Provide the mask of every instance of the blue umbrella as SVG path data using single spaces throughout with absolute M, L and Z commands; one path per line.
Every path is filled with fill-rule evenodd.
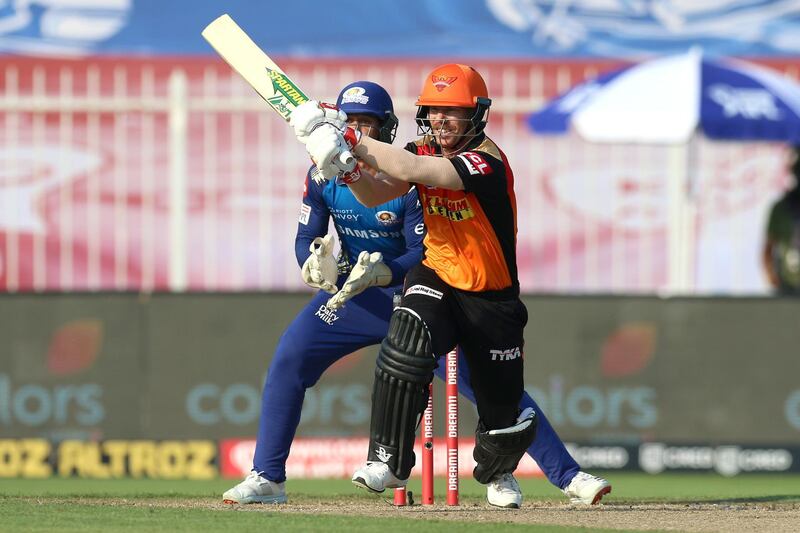
M 714 139 L 777 141 L 800 144 L 800 85 L 772 70 L 735 59 L 706 57 L 696 49 L 684 54 L 647 61 L 604 74 L 574 87 L 528 117 L 530 127 L 538 133 L 563 133 L 572 128 L 590 142 L 686 143 L 699 128 L 707 137 Z
M 691 195 L 688 148 L 690 139 L 699 130 L 712 139 L 751 141 L 780 141 L 800 145 L 800 85 L 774 71 L 738 60 L 706 57 L 697 49 L 684 54 L 647 61 L 610 72 L 575 86 L 529 117 L 529 125 L 538 133 L 565 133 L 571 129 L 590 142 L 664 144 L 668 146 L 668 233 L 670 290 L 675 294 L 692 291 L 695 217 Z

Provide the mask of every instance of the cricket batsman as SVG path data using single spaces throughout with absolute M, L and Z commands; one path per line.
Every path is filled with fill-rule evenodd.
M 326 369 L 343 357 L 363 347 L 379 344 L 388 330 L 395 294 L 401 290 L 407 271 L 421 260 L 424 229 L 416 188 L 396 198 L 371 208 L 360 204 L 340 177 L 328 181 L 319 178 L 314 166 L 307 173 L 297 232 L 295 252 L 304 282 L 320 290 L 287 328 L 279 341 L 265 382 L 253 469 L 245 480 L 223 494 L 223 500 L 229 503 L 286 503 L 286 463 L 300 418 L 305 390 L 315 384 Z M 345 87 L 338 96 L 337 105 L 324 108 L 324 113 L 338 128 L 351 127 L 378 142 L 389 144 L 394 140 L 397 124 L 390 96 L 381 86 L 368 81 L 357 81 Z M 539 438 L 528 450 L 552 482 L 561 488 L 574 485 L 570 498 L 593 504 L 609 483 L 581 471 L 543 415 L 539 414 Z M 459 366 L 459 391 L 474 403 L 468 370 L 466 364 Z M 333 256 L 333 235 L 326 235 L 330 219 L 334 222 L 341 248 L 338 261 Z M 522 401 L 524 406 L 540 410 L 526 393 Z M 444 380 L 444 367 L 434 370 Z M 361 162 L 360 169 L 375 173 Z
M 374 141 L 351 128 L 340 129 L 330 119 L 325 106 L 312 101 L 301 105 L 293 113 L 291 124 L 323 176 L 334 176 L 347 170 L 342 157 L 350 152 L 369 166 L 344 173 L 343 178 L 362 205 L 375 206 L 417 189 L 427 230 L 423 260 L 407 273 L 401 304 L 394 310 L 376 361 L 369 449 L 365 465 L 354 473 L 352 483 L 373 492 L 406 486 L 414 461 L 413 445 L 416 425 L 427 401 L 427 389 L 441 356 L 458 345 L 469 369 L 479 417 L 473 456 L 477 463 L 473 477 L 487 487 L 487 502 L 498 507 L 519 508 L 523 497 L 513 473 L 524 453 L 534 445 L 540 415 L 532 408 L 519 406 L 524 399 L 523 368 L 524 330 L 528 313 L 519 297 L 516 258 L 516 203 L 513 173 L 502 150 L 484 133 L 491 101 L 484 80 L 474 68 L 456 63 L 438 66 L 425 79 L 418 101 L 417 122 L 423 137 L 402 149 Z M 598 480 L 592 504 L 611 489 L 605 480 Z M 567 493 L 584 477 L 576 473 L 564 488 Z M 390 409 L 390 405 L 405 405 L 408 409 Z

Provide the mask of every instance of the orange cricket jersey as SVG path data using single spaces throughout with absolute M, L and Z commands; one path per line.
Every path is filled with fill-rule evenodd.
M 453 287 L 469 291 L 501 290 L 517 284 L 516 245 L 517 224 L 516 201 L 513 188 L 513 174 L 502 151 L 489 139 L 485 137 L 474 148 L 450 158 L 465 185 L 465 190 L 449 190 L 416 184 L 428 233 L 423 242 L 425 250 L 423 264 L 434 270 L 441 279 Z M 423 139 L 408 145 L 410 150 L 413 144 L 417 154 L 430 154 L 430 146 Z

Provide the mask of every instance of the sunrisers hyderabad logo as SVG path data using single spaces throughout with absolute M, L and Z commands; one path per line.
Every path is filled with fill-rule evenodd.
M 449 77 L 438 75 L 433 75 L 431 78 L 433 84 L 439 93 L 440 92 L 449 87 L 457 80 L 457 76 Z

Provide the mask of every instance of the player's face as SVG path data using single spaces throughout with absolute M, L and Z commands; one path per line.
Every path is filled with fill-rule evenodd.
M 362 114 L 354 114 L 356 113 L 348 115 L 348 125 L 352 128 L 360 130 L 363 135 L 366 135 L 374 139 L 378 139 L 380 132 L 380 121 L 376 118 L 374 116 Z
M 446 107 L 437 107 L 433 106 L 429 108 L 428 116 L 432 131 L 438 143 L 444 151 L 455 150 L 462 142 L 462 138 L 471 126 L 470 118 L 474 110 L 466 108 Z

